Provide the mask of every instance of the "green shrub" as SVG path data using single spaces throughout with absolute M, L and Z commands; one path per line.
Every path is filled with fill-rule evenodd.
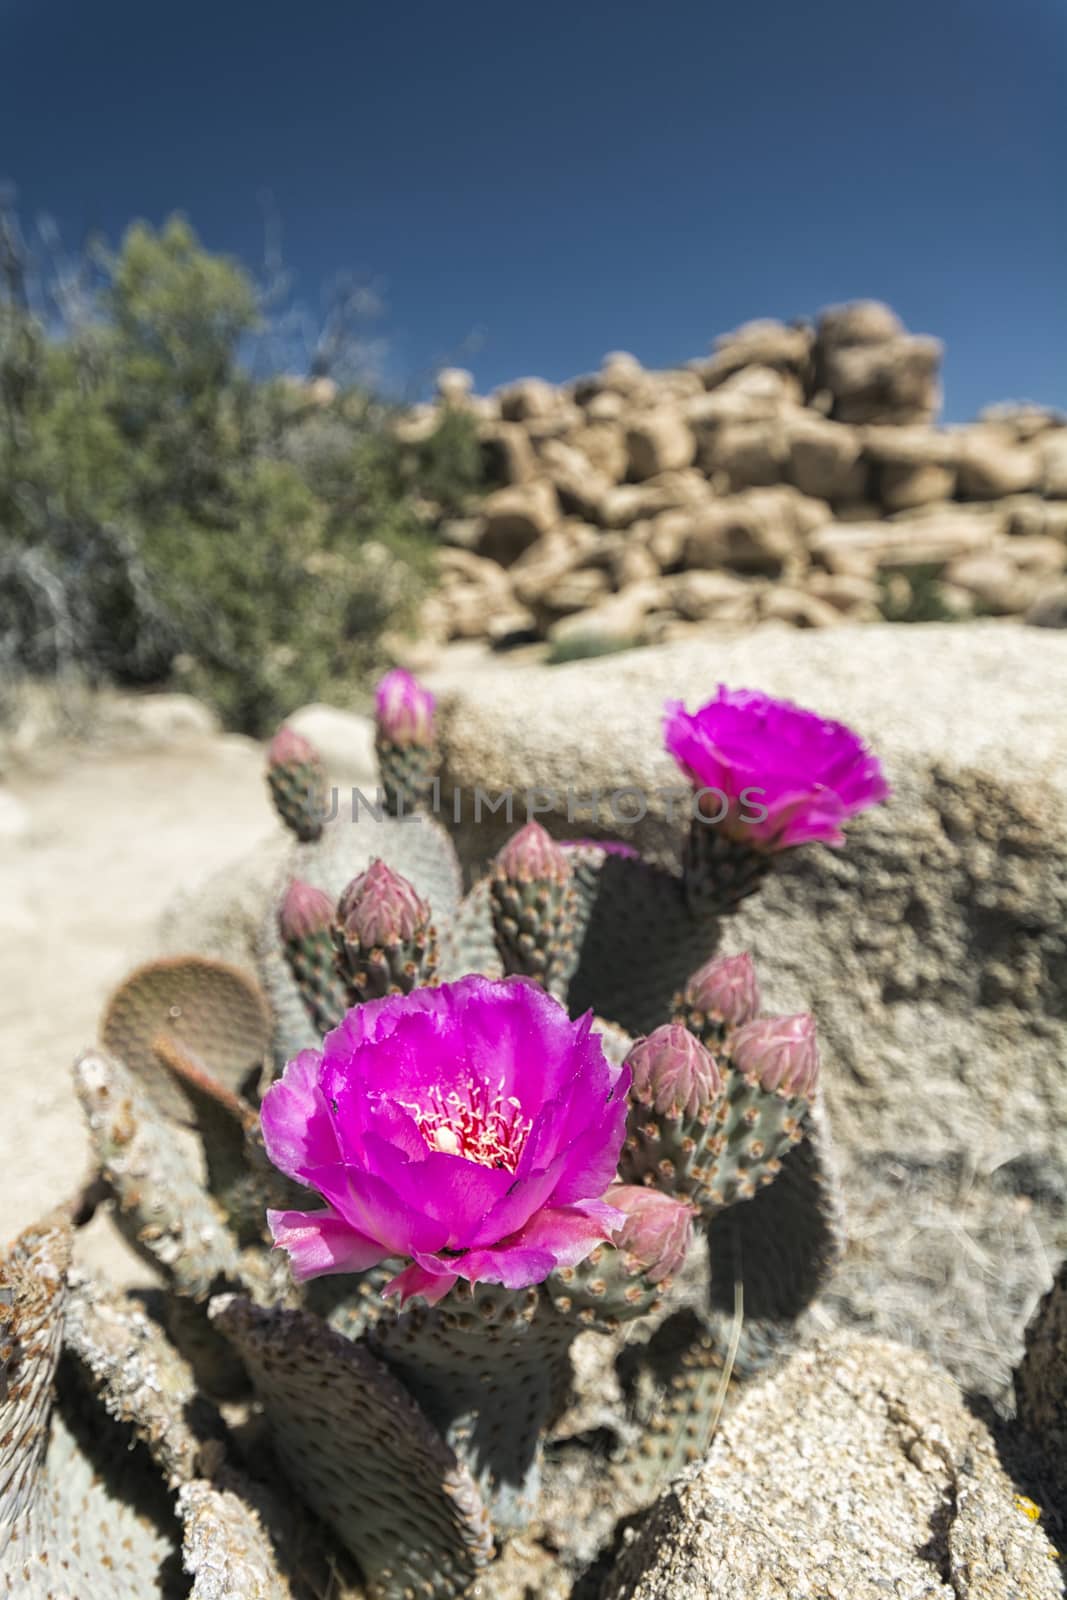
M 267 328 L 257 287 L 238 264 L 204 251 L 186 221 L 172 218 L 159 232 L 139 223 L 129 229 L 117 254 L 97 256 L 86 278 L 83 312 L 57 325 L 44 313 L 45 287 L 35 283 L 12 217 L 0 215 L 0 673 L 68 674 L 142 684 L 177 679 L 213 703 L 229 725 L 259 735 L 305 699 L 340 689 L 381 665 L 384 632 L 405 624 L 433 575 L 433 540 L 416 515 L 416 496 L 458 504 L 477 472 L 477 440 L 466 418 L 449 418 L 412 460 L 395 438 L 391 410 L 362 389 L 347 388 L 330 401 L 294 379 L 253 380 L 245 359 L 249 343 Z

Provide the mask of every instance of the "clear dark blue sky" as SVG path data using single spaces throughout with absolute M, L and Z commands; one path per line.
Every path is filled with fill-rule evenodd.
M 529 372 L 558 380 L 594 366 L 607 349 L 628 348 L 652 366 L 701 355 L 714 335 L 754 316 L 794 317 L 847 297 L 886 298 L 913 328 L 946 339 L 947 417 L 961 420 L 989 401 L 1018 396 L 1067 406 L 1067 0 L 585 0 L 504 1 L 212 0 L 0 0 L 0 176 L 16 183 L 24 218 L 48 211 L 72 245 L 91 226 L 115 237 L 131 219 L 185 211 L 210 248 L 262 258 L 261 191 L 269 189 L 283 224 L 285 253 L 308 300 L 339 269 L 368 269 L 385 283 L 391 378 L 409 381 L 481 330 L 481 349 L 461 354 L 483 388 Z

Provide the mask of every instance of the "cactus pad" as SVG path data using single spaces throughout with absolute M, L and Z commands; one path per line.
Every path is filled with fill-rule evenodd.
M 272 1025 L 267 1001 L 251 976 L 223 962 L 193 955 L 154 960 L 136 969 L 113 994 L 105 1010 L 99 1037 L 105 1049 L 120 1059 L 142 1084 L 161 1109 L 177 1120 L 189 1121 L 191 1103 L 173 1074 L 161 1070 L 155 1047 L 159 1036 L 171 1038 L 229 1089 L 239 1090 L 258 1077 L 270 1040 Z
M 491 1556 L 492 1542 L 485 1511 L 473 1482 L 407 1391 L 370 1354 L 307 1313 L 260 1309 L 244 1298 L 225 1297 L 212 1303 L 212 1318 L 242 1353 L 267 1416 L 279 1458 L 305 1499 L 361 1565 L 372 1600 L 401 1600 L 415 1594 L 438 1600 L 460 1597 Z

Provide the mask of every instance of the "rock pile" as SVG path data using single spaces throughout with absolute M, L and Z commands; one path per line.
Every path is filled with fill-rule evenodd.
M 465 409 L 476 418 L 489 490 L 464 517 L 441 522 L 441 587 L 426 604 L 421 622 L 427 639 L 538 637 L 561 643 L 581 637 L 658 642 L 710 624 L 738 627 L 769 619 L 808 628 L 856 621 L 931 619 L 993 615 L 1061 625 L 1067 610 L 1067 418 L 1034 406 L 991 407 L 972 425 L 938 428 L 940 341 L 907 333 L 888 306 L 859 302 L 825 311 L 814 325 L 756 321 L 718 339 L 712 355 L 672 371 L 647 371 L 629 354 L 608 355 L 600 371 L 560 387 L 526 378 L 487 398 L 472 395 L 469 375 L 453 369 L 440 375 L 438 401 L 409 415 L 402 429 L 413 440 L 435 429 L 445 407 Z

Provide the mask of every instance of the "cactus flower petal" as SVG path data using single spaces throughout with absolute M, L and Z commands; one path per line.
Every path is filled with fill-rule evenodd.
M 629 1073 L 608 1063 L 589 1016 L 573 1023 L 561 1005 L 534 983 L 471 978 L 370 1002 L 350 1012 L 317 1050 L 297 1056 L 263 1100 L 262 1119 L 265 1147 L 274 1164 L 325 1200 L 332 1226 L 347 1226 L 359 1240 L 375 1240 L 382 1255 L 407 1257 L 413 1264 L 391 1286 L 401 1297 L 438 1289 L 441 1280 L 492 1281 L 519 1288 L 541 1281 L 559 1266 L 577 1263 L 618 1225 L 618 1213 L 599 1199 L 614 1178 L 624 1133 Z M 340 1241 L 314 1247 L 283 1230 L 275 1242 L 289 1249 L 292 1236 L 303 1253 L 294 1271 L 344 1271 L 315 1261 L 341 1255 Z
M 665 725 L 665 745 L 696 788 L 716 789 L 727 797 L 731 808 L 721 824 L 724 832 L 771 851 L 815 840 L 839 847 L 844 841 L 843 824 L 848 818 L 885 799 L 890 791 L 878 759 L 852 729 L 790 703 L 750 690 L 731 690 L 722 685 L 716 698 L 690 714 L 679 701 L 667 703 Z
M 274 1244 L 288 1252 L 293 1277 L 298 1281 L 325 1275 L 363 1271 L 381 1261 L 387 1253 L 379 1242 L 359 1233 L 333 1211 L 305 1212 L 268 1210 L 267 1217 Z

